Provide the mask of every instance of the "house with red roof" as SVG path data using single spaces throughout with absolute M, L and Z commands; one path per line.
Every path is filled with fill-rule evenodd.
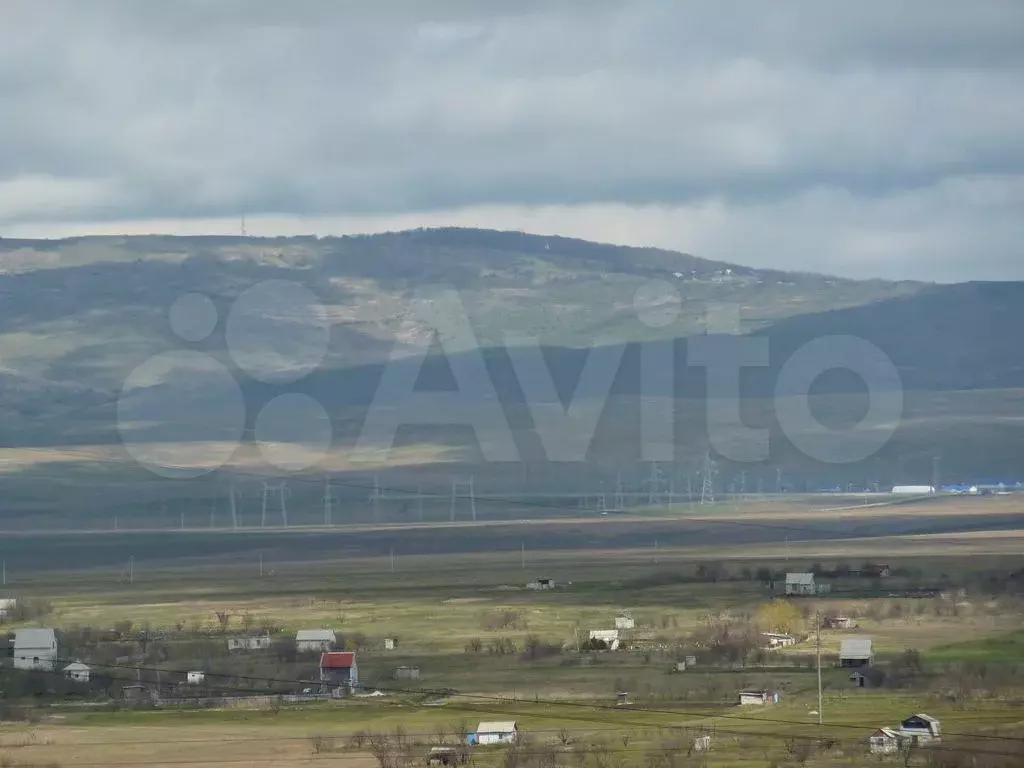
M 358 671 L 355 652 L 326 652 L 321 654 L 320 663 L 320 679 L 323 684 L 332 689 L 345 688 L 350 692 L 358 686 Z

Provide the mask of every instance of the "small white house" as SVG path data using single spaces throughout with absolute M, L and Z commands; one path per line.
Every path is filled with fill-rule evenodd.
M 767 633 L 762 633 L 769 648 L 773 649 L 778 648 L 791 646 L 796 644 L 796 638 L 788 634 L 778 633 Z
M 787 573 L 785 583 L 785 594 L 802 596 L 813 595 L 817 593 L 815 582 L 815 578 L 813 573 Z
M 397 645 L 397 639 L 393 637 L 386 637 L 384 640 L 384 646 L 385 650 L 394 650 Z
M 738 696 L 740 705 L 765 705 L 773 702 L 774 700 L 767 690 L 745 690 L 739 692 Z
M 227 638 L 227 646 L 229 651 L 251 651 L 268 650 L 273 644 L 269 635 L 258 635 L 254 636 L 240 635 Z
M 710 750 L 711 742 L 711 736 L 707 734 L 696 736 L 693 740 L 693 750 L 697 752 L 706 752 Z
M 900 745 L 900 734 L 888 728 L 880 728 L 869 737 L 869 751 L 873 754 L 888 755 L 898 753 Z
M 941 741 L 940 724 L 938 720 L 926 714 L 919 713 L 906 718 L 901 724 L 899 730 L 900 737 L 916 745 L 922 745 Z
M 506 744 L 515 742 L 518 732 L 516 721 L 489 721 L 479 723 L 476 732 L 476 743 L 480 745 L 501 744 Z
M 527 583 L 525 588 L 535 590 L 550 590 L 555 588 L 555 582 L 551 579 L 543 578 Z
M 90 679 L 90 668 L 86 665 L 80 662 L 74 662 L 62 668 L 65 679 L 78 683 L 88 683 Z
M 629 615 L 624 614 L 615 618 L 615 626 L 617 630 L 631 630 L 635 628 L 635 620 Z
M 590 630 L 588 639 L 601 641 L 606 644 L 609 650 L 618 650 L 620 643 L 619 632 L 616 628 L 612 630 Z
M 202 684 L 205 680 L 205 673 L 201 671 L 188 671 L 186 677 L 186 683 L 189 685 L 197 685 Z
M 13 665 L 15 669 L 52 671 L 55 667 L 58 653 L 57 648 L 57 642 L 55 630 L 51 628 L 27 628 L 16 630 L 15 635 Z
M 296 635 L 296 651 L 301 653 L 312 652 L 326 652 L 331 650 L 336 644 L 336 637 L 334 632 L 329 629 L 308 629 L 304 630 L 299 630 Z

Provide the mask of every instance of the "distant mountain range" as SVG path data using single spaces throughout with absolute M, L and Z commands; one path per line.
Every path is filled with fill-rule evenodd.
M 739 333 L 769 339 L 771 365 L 744 372 L 743 394 L 753 402 L 771 396 L 780 365 L 807 342 L 823 336 L 855 336 L 872 342 L 895 363 L 905 388 L 920 393 L 1024 388 L 1024 351 L 1018 337 L 1024 325 L 1024 283 L 973 283 L 953 285 L 840 279 L 819 274 L 758 270 L 658 249 L 620 247 L 565 238 L 471 229 L 438 229 L 341 238 L 95 237 L 54 241 L 0 240 L 0 412 L 5 446 L 111 442 L 117 437 L 113 405 L 129 373 L 154 354 L 182 349 L 200 350 L 233 365 L 226 351 L 225 320 L 239 295 L 266 279 L 296 281 L 311 290 L 326 308 L 331 340 L 323 364 L 303 381 L 279 390 L 312 392 L 345 426 L 373 395 L 383 362 L 421 329 L 409 327 L 406 310 L 414 292 L 431 287 L 453 287 L 465 308 L 476 345 L 483 351 L 502 402 L 517 403 L 523 399 L 502 344 L 507 333 L 538 338 L 562 398 L 572 392 L 587 349 L 612 342 L 629 344 L 612 394 L 625 399 L 638 395 L 638 341 L 675 345 L 676 396 L 697 403 L 706 395 L 703 369 L 687 365 L 687 338 L 708 334 L 710 341 Z M 191 292 L 209 296 L 220 319 L 211 337 L 191 343 L 176 336 L 167 314 L 176 299 Z M 269 306 L 265 341 L 270 352 L 304 357 L 308 336 L 296 331 L 294 317 L 274 323 Z M 643 304 L 652 279 L 670 284 L 682 300 L 665 323 L 644 324 L 637 309 L 665 310 Z M 815 392 L 822 397 L 857 395 L 862 387 L 852 376 L 823 376 Z M 1015 403 L 1000 394 L 999 443 L 1016 440 Z M 262 401 L 278 390 L 234 370 L 248 397 Z M 943 418 L 941 398 L 910 399 L 924 421 Z M 426 385 L 447 380 L 448 362 L 433 357 L 419 380 Z M 715 327 L 716 311 L 738 307 L 739 327 Z M 204 380 L 197 374 L 188 384 L 201 389 Z

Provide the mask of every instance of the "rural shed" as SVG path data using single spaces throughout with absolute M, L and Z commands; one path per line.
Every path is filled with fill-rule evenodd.
M 589 641 L 597 641 L 605 644 L 609 650 L 617 650 L 620 643 L 619 634 L 618 630 L 613 629 L 611 630 L 591 630 L 589 633 Z
M 420 668 L 416 666 L 398 666 L 393 671 L 393 677 L 397 680 L 419 680 L 421 676 Z
M 271 648 L 272 642 L 269 635 L 240 635 L 227 638 L 227 646 L 229 651 L 254 651 L 265 650 Z
M 635 621 L 633 617 L 627 614 L 619 615 L 615 620 L 615 626 L 617 630 L 631 630 L 635 628 Z
M 785 595 L 812 595 L 816 594 L 815 578 L 813 573 L 787 573 L 785 583 Z
M 792 646 L 796 644 L 796 638 L 788 634 L 764 632 L 762 635 L 767 643 L 769 648 L 776 648 Z
M 840 666 L 848 668 L 870 666 L 873 662 L 872 638 L 846 638 L 841 641 L 840 658 Z
M 518 732 L 516 721 L 485 721 L 480 722 L 475 733 L 470 735 L 470 742 L 481 745 L 506 744 L 515 742 Z
M 897 732 L 887 728 L 880 728 L 869 737 L 869 751 L 873 754 L 894 754 L 899 751 L 900 741 L 900 736 Z
M 334 632 L 329 629 L 307 629 L 303 630 L 299 630 L 296 635 L 296 651 L 300 653 L 307 652 L 324 652 L 329 651 L 336 645 L 336 637 Z
M 88 683 L 90 679 L 90 668 L 85 664 L 76 661 L 64 667 L 63 671 L 65 679 L 75 682 L 82 683 Z
M 903 738 L 908 740 L 911 744 L 920 745 L 941 741 L 940 724 L 938 720 L 926 714 L 920 713 L 911 716 L 902 721 L 899 730 L 899 735 Z
M 778 699 L 778 694 L 771 694 L 766 690 L 744 690 L 739 692 L 738 696 L 740 705 L 765 705 L 771 703 L 777 703 Z

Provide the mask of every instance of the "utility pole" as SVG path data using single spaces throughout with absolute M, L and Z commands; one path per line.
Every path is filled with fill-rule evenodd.
M 329 526 L 333 525 L 333 511 L 332 507 L 333 499 L 330 481 L 330 474 L 325 475 L 325 487 L 323 500 L 324 512 L 324 525 Z
M 233 481 L 229 482 L 229 491 L 230 507 L 232 522 L 232 528 L 237 531 L 238 525 L 238 521 L 236 499 L 236 493 Z
M 393 546 L 390 551 L 390 566 L 391 572 L 395 572 L 395 554 Z
M 525 543 L 521 543 L 521 569 L 525 570 L 526 565 L 525 556 Z
M 941 457 L 937 455 L 932 458 L 932 486 L 937 494 L 941 486 Z
M 417 510 L 419 522 L 423 523 L 424 517 L 423 497 L 421 484 L 417 484 Z
M 128 568 L 129 584 L 133 584 L 133 573 L 134 557 L 132 554 L 129 558 Z
M 702 478 L 702 485 L 700 503 L 705 504 L 714 503 L 715 499 L 714 492 L 714 482 L 715 468 L 709 451 L 705 453 L 703 465 Z
M 3 560 L 2 567 L 2 576 L 3 586 L 6 586 L 7 582 L 6 564 L 6 560 Z
M 782 472 L 781 468 L 776 468 L 776 493 L 781 493 L 783 489 L 783 483 Z
M 818 722 L 819 728 L 823 723 L 823 701 L 822 690 L 821 667 L 821 652 L 820 619 L 819 612 L 816 608 L 815 612 L 816 644 L 817 687 L 818 699 Z
M 261 579 L 264 575 L 264 560 L 262 552 L 259 556 L 259 575 Z
M 656 564 L 658 563 L 659 543 L 657 539 L 655 539 L 654 544 L 654 563 Z
M 182 510 L 179 514 L 179 528 L 180 530 L 184 530 L 184 511 Z
M 374 479 L 374 489 L 371 496 L 372 512 L 374 522 L 378 521 L 379 509 L 379 502 L 383 495 L 380 484 L 379 475 L 375 474 Z

